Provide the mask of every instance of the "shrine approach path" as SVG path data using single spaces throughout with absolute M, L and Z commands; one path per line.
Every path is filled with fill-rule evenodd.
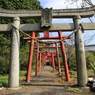
M 57 73 L 59 72 L 55 71 L 57 72 L 53 72 L 53 68 L 50 66 L 44 66 L 46 67 L 42 68 L 41 72 L 39 72 L 37 77 L 35 77 L 35 72 L 33 75 L 32 73 L 31 80 L 32 81 L 28 82 L 23 81 L 19 84 L 21 85 L 21 89 L 15 91 L 11 90 L 12 91 L 7 91 L 7 93 L 3 93 L 2 95 L 83 95 L 83 94 L 79 92 L 75 92 L 64 88 L 67 86 L 63 84 L 65 84 L 64 82 L 62 83 L 59 82 L 59 77 Z

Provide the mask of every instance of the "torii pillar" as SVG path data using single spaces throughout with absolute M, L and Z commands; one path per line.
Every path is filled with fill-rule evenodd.
M 41 53 L 39 53 L 39 69 L 41 72 Z
M 29 82 L 30 80 L 31 74 L 32 64 L 33 56 L 34 44 L 34 39 L 31 39 L 30 44 L 29 56 L 28 63 L 27 71 L 26 82 Z M 31 36 L 34 38 L 35 38 L 35 32 L 32 32 Z
M 12 31 L 12 37 L 11 48 L 11 52 L 10 65 L 9 77 L 9 81 L 8 84 L 10 88 L 15 88 L 19 87 L 19 48 L 20 40 L 19 33 L 18 29 L 13 28 Z M 20 18 L 18 17 L 14 17 L 13 20 L 13 25 L 18 28 L 19 28 L 20 22 Z
M 56 50 L 57 56 L 58 68 L 59 75 L 61 75 L 61 71 L 60 64 L 60 59 L 59 55 L 58 44 L 56 44 Z
M 81 87 L 86 86 L 87 82 L 87 72 L 86 65 L 85 52 L 84 45 L 84 41 L 82 33 L 83 33 L 81 29 L 79 29 L 75 34 L 75 42 L 76 54 L 77 68 L 77 75 L 78 79 L 77 77 L 78 85 L 79 86 L 83 86 Z M 77 29 L 81 23 L 81 17 L 79 16 L 74 16 L 74 20 L 75 28 Z
M 37 48 L 36 61 L 36 65 L 35 76 L 38 76 L 38 72 L 39 66 L 38 67 L 39 63 L 38 65 L 39 59 L 39 42 L 37 42 Z
M 54 54 L 52 52 L 51 55 L 52 61 L 53 71 L 55 71 L 55 65 L 54 58 Z
M 61 48 L 62 52 L 63 60 L 65 71 L 66 80 L 69 81 L 70 81 L 70 78 L 68 66 L 66 55 L 66 53 L 64 45 L 64 41 L 61 41 L 60 44 L 61 44 Z M 58 33 L 61 40 L 62 38 L 62 31 L 58 31 Z

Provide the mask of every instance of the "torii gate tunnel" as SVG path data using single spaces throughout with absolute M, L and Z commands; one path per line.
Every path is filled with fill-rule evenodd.
M 49 60 L 49 64 L 53 67 L 53 71 L 55 71 L 55 67 L 54 56 L 57 56 L 58 64 L 58 71 L 60 76 L 61 74 L 60 61 L 58 48 L 58 44 L 55 45 L 57 46 L 52 46 L 50 47 L 50 46 L 46 44 L 46 46 L 42 47 L 37 46 L 39 47 L 34 47 L 38 49 L 37 53 L 40 53 L 38 54 L 39 58 L 39 61 L 40 59 L 39 63 L 39 70 L 41 70 L 41 65 L 44 66 L 46 64 L 46 60 Z M 56 51 L 39 51 L 39 48 L 52 48 L 56 48 Z M 42 59 L 46 59 L 44 63 L 45 64 L 41 64 L 41 57 Z M 70 81 L 70 78 L 68 78 L 69 74 L 69 72 L 67 76 L 66 74 L 66 77 L 67 81 Z M 36 66 L 36 74 L 35 73 L 36 77 L 38 75 L 37 68 Z M 27 76 L 27 80 L 25 81 L 29 81 L 28 78 L 29 77 L 31 76 Z M 38 59 L 37 61 L 36 59 L 37 62 L 35 63 L 38 64 Z M 38 65 L 35 65 L 37 66 L 38 66 Z M 68 69 L 67 67 L 66 69 Z M 38 45 L 39 45 L 39 44 L 38 43 Z M 59 46 L 59 48 L 60 48 L 60 47 Z
M 25 32 L 35 31 L 36 32 L 32 32 L 32 37 L 35 37 L 35 33 L 37 33 L 39 31 L 43 32 L 44 31 L 73 31 L 71 30 L 77 29 L 77 32 L 75 32 L 75 47 L 76 51 L 77 69 L 77 75 L 78 85 L 81 86 L 85 86 L 87 83 L 87 77 L 86 62 L 85 57 L 84 42 L 82 32 L 83 34 L 83 29 L 86 30 L 94 30 L 95 28 L 95 23 L 81 23 L 81 22 L 81 18 L 85 18 L 93 16 L 94 14 L 95 7 L 91 7 L 91 8 L 72 9 L 56 9 L 56 10 L 45 8 L 47 9 L 37 10 L 8 10 L 0 9 L 0 17 L 5 17 L 10 19 L 13 18 L 13 25 L 16 26 L 12 28 L 12 25 L 10 24 L 0 24 L 0 31 L 11 31 L 11 27 L 12 29 L 12 36 L 11 53 L 10 65 L 9 82 L 9 87 L 13 88 L 18 87 L 19 87 L 19 46 L 20 42 L 19 38 L 19 29 Z M 72 18 L 74 22 L 75 23 L 64 23 L 52 24 L 51 22 L 52 18 Z M 37 19 L 41 19 L 42 23 L 36 24 L 20 24 L 20 19 L 24 18 L 22 19 L 28 18 Z M 59 36 L 62 40 L 62 36 L 61 32 L 57 32 L 59 33 Z M 81 24 L 82 27 L 78 29 L 76 28 L 78 28 L 80 24 Z M 33 39 L 32 41 L 31 39 L 31 43 L 34 43 Z M 31 47 L 32 49 L 33 51 L 33 47 Z M 63 48 L 62 45 L 61 48 Z M 32 57 L 32 54 L 31 55 Z
M 50 63 L 53 68 L 53 71 L 55 71 L 55 65 L 54 60 L 54 56 L 57 56 L 53 53 L 56 53 L 56 51 L 37 51 L 38 55 L 39 54 L 37 57 L 37 59 L 39 55 L 39 58 L 41 60 L 40 58 L 47 60 L 48 58 L 50 61 Z M 43 64 L 42 65 L 40 61 L 38 64 L 38 59 L 36 61 L 36 69 L 35 76 L 38 76 L 38 71 L 41 71 L 41 65 L 44 67 L 44 66 L 46 63 Z M 51 57 L 51 61 L 50 59 Z M 44 53 L 44 54 L 43 55 L 43 53 Z
M 66 54 L 64 44 L 65 41 L 61 41 L 60 43 L 63 57 L 63 62 L 65 70 L 65 74 L 67 82 L 68 81 L 70 81 L 70 77 L 68 67 L 66 56 Z M 31 48 L 34 48 L 34 43 L 33 43 L 30 41 L 30 51 L 28 63 L 27 74 L 26 81 L 29 82 L 30 81 L 31 69 L 32 65 L 32 61 L 33 57 L 30 55 L 33 54 L 33 49 Z M 59 35 L 59 37 L 50 37 L 49 35 L 49 31 L 44 31 L 44 37 L 34 37 L 37 39 L 57 39 L 68 38 L 68 39 L 70 38 L 66 36 L 62 36 L 62 31 L 58 31 Z M 38 42 L 37 51 L 37 53 L 36 57 L 37 55 L 36 60 L 36 75 L 37 77 L 38 73 L 37 71 L 38 71 L 37 67 L 38 69 L 38 65 L 39 53 L 38 55 L 39 51 L 39 44 Z M 58 62 L 58 67 L 59 75 L 61 75 L 60 65 L 60 61 L 58 53 L 58 47 L 56 43 L 57 58 Z M 52 54 L 52 64 L 54 64 L 54 56 L 53 52 L 51 52 Z M 34 40 L 29 37 L 25 37 L 22 39 L 25 39 L 30 40 L 30 39 L 34 42 Z M 43 48 L 47 48 L 46 47 L 49 48 L 50 48 L 48 45 L 48 44 L 45 45 L 47 46 Z M 48 56 L 48 52 L 51 53 L 49 51 L 47 52 L 45 51 L 47 56 Z M 54 41 L 46 41 L 49 42 L 56 42 Z M 55 71 L 55 64 L 54 67 L 53 71 Z

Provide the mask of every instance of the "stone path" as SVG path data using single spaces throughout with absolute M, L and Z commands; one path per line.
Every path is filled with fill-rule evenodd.
M 65 85 L 61 83 L 58 82 L 58 78 L 59 78 L 56 74 L 56 72 L 53 72 L 53 71 L 52 67 L 48 66 L 44 66 L 46 67 L 42 68 L 42 70 L 38 75 L 36 78 L 33 74 L 32 76 L 31 79 L 31 81 L 27 83 L 28 82 L 23 81 L 21 84 L 21 89 L 14 91 L 7 91 L 5 94 L 5 92 L 0 95 L 84 95 L 78 92 L 74 92 L 69 90 L 64 89 L 64 87 Z

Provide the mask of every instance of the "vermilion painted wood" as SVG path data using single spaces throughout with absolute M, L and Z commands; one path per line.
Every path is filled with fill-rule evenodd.
M 68 81 L 70 81 L 70 78 L 68 66 L 66 55 L 66 53 L 64 45 L 64 41 L 61 41 L 60 44 L 61 44 L 61 48 L 63 57 L 63 61 L 65 69 L 65 74 L 67 82 Z M 61 40 L 62 38 L 62 31 L 58 31 L 58 33 Z
M 29 82 L 30 80 L 31 73 L 32 65 L 33 55 L 34 45 L 34 41 L 35 40 L 31 39 L 30 45 L 30 49 L 29 52 L 30 50 L 29 55 L 28 64 L 27 71 L 26 82 Z M 35 38 L 35 32 L 32 32 L 31 36 Z
M 60 60 L 58 48 L 58 44 L 56 44 L 56 51 L 57 55 L 56 53 L 58 64 L 58 69 L 59 75 L 61 75 L 61 71 L 60 64 Z
M 39 66 L 38 68 L 39 63 L 38 65 L 39 56 L 38 51 L 39 53 L 39 43 L 37 43 L 37 48 L 36 61 L 36 65 L 35 76 L 38 76 L 38 72 Z
M 44 31 L 44 36 L 45 38 L 49 38 L 49 31 Z

